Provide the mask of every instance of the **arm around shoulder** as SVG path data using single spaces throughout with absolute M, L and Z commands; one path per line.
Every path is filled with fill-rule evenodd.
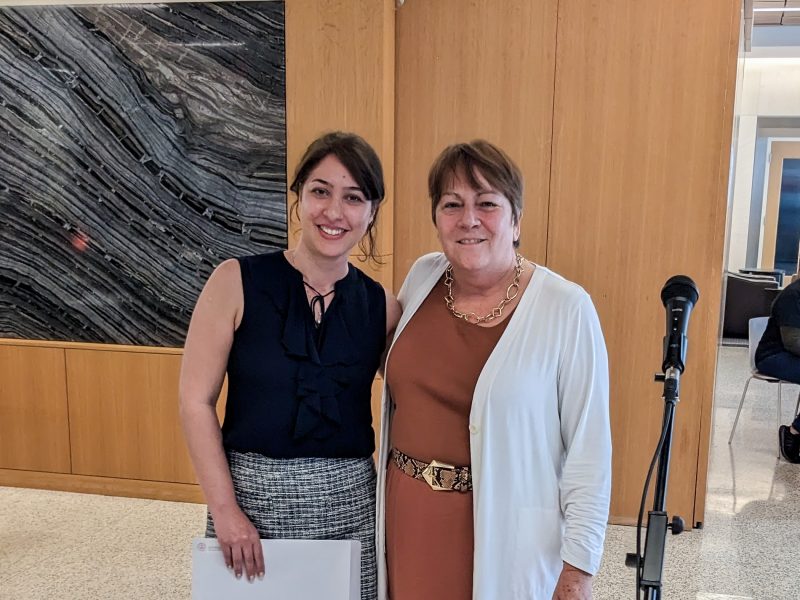
M 384 351 L 380 361 L 380 365 L 378 371 L 379 375 L 383 378 L 385 371 L 385 365 L 389 350 L 399 321 L 402 314 L 402 308 L 396 297 L 388 290 L 384 288 L 386 299 L 386 343 Z
M 400 304 L 396 297 L 387 289 L 384 289 L 386 297 L 386 328 L 387 338 L 391 339 L 395 331 L 402 313 L 402 309 Z

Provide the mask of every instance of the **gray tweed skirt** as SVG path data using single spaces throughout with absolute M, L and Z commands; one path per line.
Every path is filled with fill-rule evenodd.
M 377 579 L 375 547 L 375 512 L 376 472 L 372 458 L 346 459 L 312 458 L 274 459 L 255 453 L 242 453 L 228 450 L 227 455 L 238 504 L 254 525 L 262 538 L 285 539 L 352 539 L 361 541 L 361 600 L 375 600 L 377 596 Z M 207 518 L 206 537 L 215 537 L 213 522 L 210 513 Z

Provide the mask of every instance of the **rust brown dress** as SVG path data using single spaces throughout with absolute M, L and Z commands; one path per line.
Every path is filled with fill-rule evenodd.
M 506 327 L 509 317 L 494 327 L 479 327 L 454 318 L 444 303 L 445 288 L 441 279 L 397 338 L 386 369 L 387 380 L 396 409 L 391 425 L 390 437 L 392 446 L 412 457 L 427 462 L 435 460 L 458 466 L 470 465 L 469 432 L 469 416 L 474 389 L 483 366 Z M 433 491 L 426 482 L 407 476 L 390 460 L 388 467 L 386 490 L 386 554 L 390 600 L 472 600 L 473 543 L 472 492 Z

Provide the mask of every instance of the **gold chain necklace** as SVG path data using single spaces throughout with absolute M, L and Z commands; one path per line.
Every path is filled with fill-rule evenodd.
M 521 254 L 517 253 L 514 277 L 506 292 L 506 297 L 488 314 L 484 316 L 478 316 L 475 312 L 462 313 L 455 308 L 452 290 L 453 279 L 452 274 L 452 265 L 448 265 L 445 274 L 444 283 L 447 289 L 447 294 L 445 300 L 447 307 L 456 318 L 464 320 L 469 323 L 478 325 L 483 323 L 487 323 L 501 317 L 504 307 L 513 300 L 515 299 L 519 291 L 520 278 L 523 271 L 523 263 L 524 259 Z

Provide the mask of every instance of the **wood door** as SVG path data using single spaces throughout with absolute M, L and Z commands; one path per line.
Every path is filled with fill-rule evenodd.
M 760 254 L 760 269 L 773 269 L 776 250 L 776 246 L 784 161 L 788 159 L 795 159 L 800 158 L 800 142 L 792 141 L 773 141 L 770 146 L 770 152 L 768 160 L 768 166 L 765 208 L 762 223 L 762 230 Z
M 702 294 L 690 320 L 688 364 L 682 384 L 682 401 L 677 409 L 667 507 L 691 523 L 702 520 L 715 369 L 726 209 L 726 186 L 730 148 L 740 3 L 735 0 L 632 2 L 625 0 L 560 0 L 559 9 L 551 189 L 547 250 L 548 266 L 588 289 L 598 310 L 609 350 L 611 379 L 611 409 L 614 451 L 612 521 L 635 522 L 646 471 L 661 429 L 663 405 L 653 374 L 660 369 L 666 317 L 658 294 L 667 278 L 678 273 L 693 277 Z

